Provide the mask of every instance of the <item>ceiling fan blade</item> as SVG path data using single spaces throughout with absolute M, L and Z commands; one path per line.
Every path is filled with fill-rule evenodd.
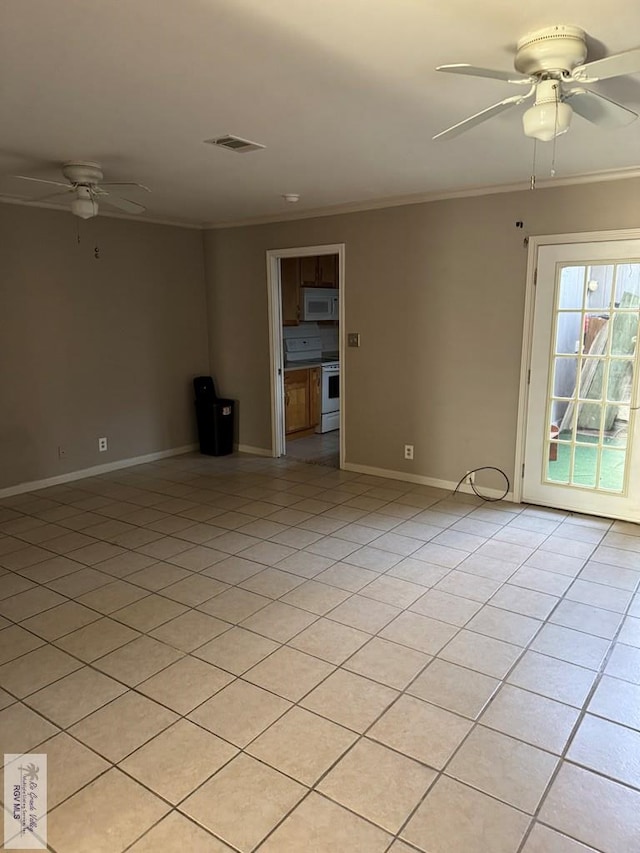
M 121 197 L 109 195 L 108 196 L 100 198 L 100 204 L 106 204 L 129 213 L 136 214 L 143 213 L 146 209 L 145 207 L 137 203 Z
M 568 101 L 575 112 L 596 125 L 613 128 L 627 125 L 638 118 L 638 114 L 632 110 L 593 91 L 581 88 L 570 90 L 564 95 L 563 100 Z
M 135 182 L 102 182 L 99 186 L 122 187 L 134 187 L 139 188 L 147 192 L 151 192 L 151 189 L 145 185 Z
M 465 63 L 457 63 L 438 66 L 436 70 L 442 72 L 502 80 L 507 82 L 521 84 L 534 83 L 534 78 L 520 74 L 516 72 L 512 72 L 473 66 Z
M 70 194 L 73 188 L 69 188 L 66 192 L 58 192 L 50 194 L 30 200 L 33 203 L 38 203 L 46 201 L 57 198 L 61 198 L 63 197 L 70 198 Z
M 640 47 L 625 52 L 602 58 L 573 69 L 572 79 L 578 82 L 594 82 L 619 76 L 640 73 Z
M 56 186 L 63 187 L 69 189 L 71 188 L 69 182 L 63 182 L 47 180 L 28 176 L 14 175 L 10 177 L 12 177 L 24 180 Z
M 489 107 L 469 117 L 439 133 L 433 137 L 434 140 L 444 138 L 452 138 L 491 118 L 524 101 L 533 94 L 533 90 L 525 96 L 513 96 Z

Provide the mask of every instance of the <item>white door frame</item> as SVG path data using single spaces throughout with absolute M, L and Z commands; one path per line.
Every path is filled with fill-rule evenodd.
M 280 264 L 280 258 L 337 254 L 339 266 L 338 270 L 339 296 L 339 350 L 340 372 L 340 468 L 343 468 L 345 451 L 345 377 L 343 356 L 345 340 L 345 243 L 268 250 L 266 254 L 268 299 L 271 403 L 272 456 L 276 458 L 284 455 L 286 446 L 285 435 L 284 400 L 283 328 L 282 323 Z
M 517 504 L 522 500 L 523 480 L 523 469 L 525 453 L 527 409 L 528 405 L 530 368 L 533 339 L 533 329 L 535 298 L 535 291 L 539 249 L 543 246 L 562 244 L 574 244 L 594 242 L 609 242 L 617 240 L 640 240 L 640 229 L 574 233 L 529 237 L 525 302 L 518 411 L 513 489 L 513 499 Z

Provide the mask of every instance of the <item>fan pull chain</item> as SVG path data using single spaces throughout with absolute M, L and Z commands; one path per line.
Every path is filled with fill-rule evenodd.
M 536 186 L 536 162 L 537 144 L 537 140 L 534 136 L 533 143 L 533 152 L 532 171 L 530 179 L 530 189 L 534 190 Z
M 555 177 L 556 171 L 555 167 L 556 155 L 556 144 L 558 132 L 558 115 L 559 93 L 559 86 L 556 82 L 554 89 L 556 90 L 555 107 L 555 121 L 554 134 L 552 146 L 552 160 L 550 173 L 551 177 Z

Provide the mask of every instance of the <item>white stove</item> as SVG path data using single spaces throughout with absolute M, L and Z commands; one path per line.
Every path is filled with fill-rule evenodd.
M 324 362 L 321 366 L 322 375 L 321 380 L 321 417 L 320 422 L 316 428 L 316 433 L 323 433 L 339 429 L 340 425 L 340 365 L 339 361 Z

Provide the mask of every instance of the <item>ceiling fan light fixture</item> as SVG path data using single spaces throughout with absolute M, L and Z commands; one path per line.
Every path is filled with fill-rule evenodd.
M 98 214 L 98 204 L 94 199 L 90 191 L 85 187 L 79 187 L 76 195 L 71 204 L 71 209 L 73 214 L 83 219 L 88 219 L 94 217 Z
M 523 116 L 523 126 L 525 135 L 543 142 L 551 141 L 556 137 L 566 132 L 570 125 L 573 114 L 572 108 L 564 102 L 545 102 L 547 103 L 536 104 L 525 112 Z

